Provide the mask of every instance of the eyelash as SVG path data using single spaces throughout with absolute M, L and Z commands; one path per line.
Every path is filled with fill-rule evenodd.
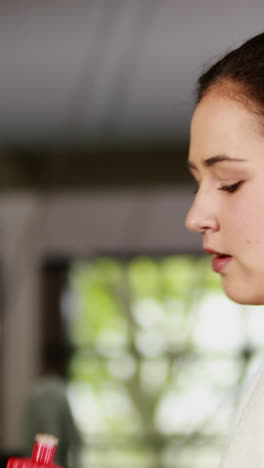
M 243 182 L 244 181 L 239 181 L 239 182 L 229 185 L 223 185 L 219 187 L 218 186 L 218 190 L 225 191 L 229 193 L 233 193 L 237 191 Z M 197 194 L 199 190 L 199 187 L 192 193 Z
M 241 185 L 242 183 L 242 181 L 240 181 L 234 184 L 228 185 L 223 185 L 218 188 L 218 190 L 227 191 L 225 192 L 233 193 L 237 191 Z

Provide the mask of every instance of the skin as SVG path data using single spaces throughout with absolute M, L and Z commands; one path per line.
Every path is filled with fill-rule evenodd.
M 186 218 L 186 225 L 189 230 L 202 233 L 203 247 L 231 256 L 231 260 L 221 272 L 222 284 L 227 295 L 235 301 L 244 304 L 264 304 L 264 137 L 260 130 L 257 116 L 242 104 L 220 92 L 212 90 L 202 100 L 197 106 L 192 119 L 189 158 L 190 169 L 198 185 L 198 189 L 192 206 Z

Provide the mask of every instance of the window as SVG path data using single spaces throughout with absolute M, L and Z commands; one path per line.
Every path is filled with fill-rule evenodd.
M 75 347 L 75 351 L 70 368 L 69 396 L 75 416 L 87 445 L 83 455 L 84 465 L 93 468 L 113 467 L 154 468 L 160 467 L 197 468 L 217 467 L 225 436 L 242 387 L 259 363 L 264 341 L 264 311 L 262 307 L 242 306 L 234 303 L 225 297 L 221 289 L 219 277 L 212 271 L 207 258 L 184 255 L 158 257 L 142 256 L 125 259 L 102 257 L 89 261 L 73 262 L 69 269 L 61 301 L 61 310 L 68 338 Z

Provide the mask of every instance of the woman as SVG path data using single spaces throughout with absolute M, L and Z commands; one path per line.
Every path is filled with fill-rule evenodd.
M 193 204 L 187 216 L 186 223 L 188 229 L 202 233 L 203 249 L 212 256 L 212 267 L 221 277 L 224 290 L 231 299 L 242 304 L 264 304 L 264 32 L 226 55 L 201 76 L 198 83 L 197 104 L 191 123 L 191 134 L 188 164 L 198 186 Z M 264 372 L 260 372 L 245 399 L 235 422 L 233 431 L 220 468 L 264 468 Z

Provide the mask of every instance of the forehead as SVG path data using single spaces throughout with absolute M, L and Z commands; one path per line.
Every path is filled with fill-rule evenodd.
M 257 116 L 251 112 L 242 104 L 230 98 L 212 92 L 203 98 L 196 108 L 191 123 L 190 158 L 199 153 L 204 157 L 209 157 L 215 153 L 223 153 L 230 152 L 238 154 L 241 150 L 241 147 L 254 142 L 259 142 L 264 144 L 264 137 L 260 134 Z

